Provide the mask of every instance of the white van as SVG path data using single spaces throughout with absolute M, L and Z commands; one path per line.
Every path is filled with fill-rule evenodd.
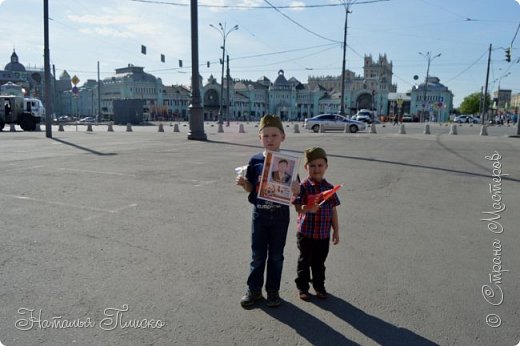
M 34 98 L 24 98 L 24 110 L 25 112 L 29 112 L 35 117 L 39 117 L 43 122 L 45 118 L 45 108 L 42 103 L 41 100 Z

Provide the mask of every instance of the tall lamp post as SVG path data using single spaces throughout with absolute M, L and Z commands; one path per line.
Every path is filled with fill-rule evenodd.
M 219 21 L 218 27 L 212 24 L 209 25 L 216 30 L 221 34 L 223 41 L 223 45 L 221 46 L 222 52 L 222 58 L 220 62 L 222 66 L 221 71 L 221 76 L 220 99 L 220 104 L 218 116 L 218 123 L 223 125 L 222 109 L 223 111 L 223 100 L 224 72 L 224 63 L 225 53 L 226 41 L 227 37 L 230 33 L 239 29 L 238 25 L 234 26 L 228 30 L 225 22 L 223 26 Z
M 46 138 L 52 138 L 52 121 L 51 117 L 53 112 L 51 96 L 51 83 L 50 62 L 49 39 L 49 24 L 48 26 L 49 17 L 48 0 L 44 0 L 44 61 L 45 87 L 45 105 L 47 108 L 47 114 L 45 119 L 46 131 Z
M 345 80 L 346 58 L 347 36 L 348 13 L 351 13 L 350 9 L 351 1 L 346 1 L 348 2 L 343 1 L 345 9 L 345 20 L 344 27 L 343 50 L 342 70 L 341 87 L 341 96 L 339 114 L 343 116 L 345 115 L 345 107 L 344 103 L 345 89 Z
M 423 107 L 423 111 L 420 117 L 420 122 L 424 122 L 424 116 L 426 107 L 427 97 L 428 82 L 429 76 L 429 72 L 431 61 L 440 56 L 441 56 L 441 53 L 438 54 L 434 56 L 432 56 L 432 54 L 429 50 L 426 54 L 419 52 L 420 55 L 424 56 L 427 60 L 427 69 L 424 88 Z
M 191 83 L 192 91 L 189 122 L 190 128 L 188 135 L 188 140 L 199 140 L 203 141 L 207 140 L 207 136 L 204 131 L 203 110 L 201 104 L 201 99 L 199 81 L 199 63 L 198 40 L 198 7 L 197 0 L 190 0 L 190 7 L 191 37 L 191 47 L 192 69 Z

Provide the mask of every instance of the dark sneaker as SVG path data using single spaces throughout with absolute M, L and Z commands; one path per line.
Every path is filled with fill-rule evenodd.
M 320 299 L 326 299 L 328 296 L 328 294 L 326 290 L 325 289 L 321 289 L 319 290 L 315 290 L 316 292 L 316 297 Z
M 311 297 L 308 291 L 304 291 L 300 290 L 298 294 L 299 298 L 305 301 L 309 301 L 311 298 Z
M 244 296 L 241 299 L 240 303 L 242 307 L 246 307 L 251 306 L 256 302 L 259 300 L 263 299 L 262 293 L 260 292 L 252 292 L 248 290 Z
M 267 303 L 266 303 L 268 307 L 277 307 L 282 303 L 282 299 L 280 297 L 278 292 L 274 293 L 268 293 L 267 298 Z

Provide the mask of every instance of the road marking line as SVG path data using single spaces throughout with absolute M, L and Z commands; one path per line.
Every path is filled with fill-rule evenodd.
M 58 168 L 61 170 L 70 171 L 87 173 L 104 174 L 108 175 L 125 176 L 136 177 L 136 175 L 134 174 L 129 174 L 117 172 L 96 171 L 87 170 L 68 168 Z
M 115 214 L 128 209 L 137 207 L 138 203 L 133 203 L 129 205 L 120 207 L 115 209 L 104 209 L 93 207 L 72 204 L 68 203 L 52 201 L 45 200 L 26 196 L 6 194 L 0 192 L 0 195 L 7 197 L 34 202 L 43 203 L 54 205 L 62 206 L 66 207 L 97 212 L 105 214 Z M 93 217 L 94 216 L 84 219 L 85 220 Z

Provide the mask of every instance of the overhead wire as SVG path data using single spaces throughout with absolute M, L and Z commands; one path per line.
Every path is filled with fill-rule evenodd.
M 198 4 L 198 7 L 213 8 L 236 9 L 268 9 L 273 8 L 270 6 L 265 6 L 257 5 L 259 6 L 247 5 L 218 5 Z M 278 6 L 276 7 L 281 8 L 287 9 L 306 8 L 311 8 L 334 7 L 341 6 L 341 4 L 324 4 L 314 5 L 298 4 L 296 3 L 292 5 Z M 162 1 L 154 0 L 128 0 L 133 2 L 150 3 L 168 5 L 186 7 L 190 6 L 190 4 L 178 3 Z
M 338 43 L 343 43 L 340 41 L 330 39 L 312 31 L 301 24 L 297 22 L 287 15 L 285 14 L 281 11 L 275 6 L 271 4 L 268 0 L 263 0 L 268 4 L 276 11 L 284 17 L 305 31 L 315 36 L 328 41 Z
M 456 79 L 469 70 L 479 62 L 488 52 L 487 48 L 478 59 L 477 59 L 465 69 L 452 78 L 446 81 L 446 83 L 448 83 Z

